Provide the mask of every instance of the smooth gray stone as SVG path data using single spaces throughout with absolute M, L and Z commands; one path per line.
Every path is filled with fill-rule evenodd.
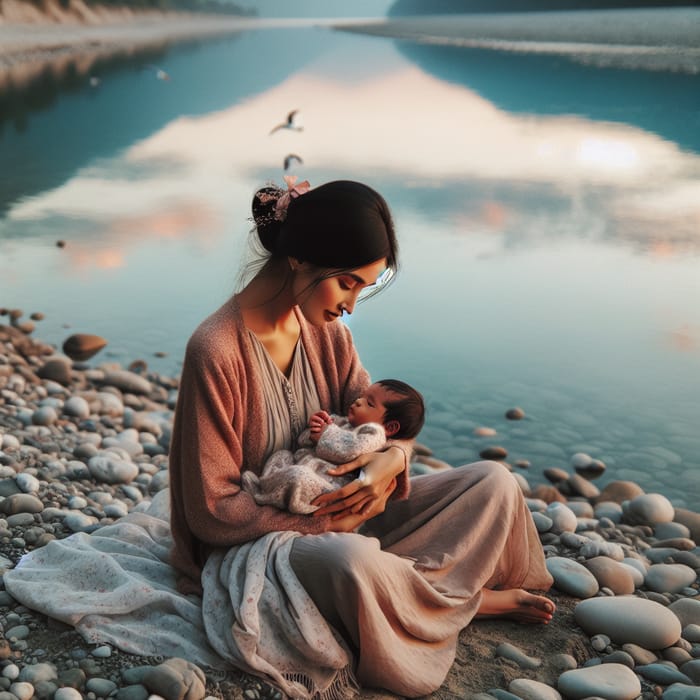
M 669 608 L 680 620 L 682 627 L 685 627 L 690 624 L 696 624 L 700 625 L 700 600 L 687 598 L 677 600 L 670 604 Z
M 658 657 L 655 653 L 636 644 L 631 643 L 622 645 L 622 650 L 630 655 L 634 660 L 636 664 L 650 664 L 657 661 Z
M 532 512 L 532 519 L 539 534 L 547 532 L 552 528 L 553 524 L 553 520 L 543 513 L 537 512 Z
M 592 541 L 582 546 L 579 552 L 582 556 L 588 559 L 601 556 L 609 558 L 618 561 L 622 561 L 625 555 L 624 551 L 620 545 L 614 542 L 602 541 Z
M 632 594 L 635 589 L 633 574 L 630 568 L 608 557 L 603 556 L 599 556 L 587 560 L 585 565 L 595 577 L 600 587 L 605 587 L 609 588 L 617 595 L 621 595 Z
M 88 466 L 90 472 L 95 479 L 103 483 L 114 484 L 129 483 L 135 479 L 139 472 L 138 468 L 133 462 L 121 459 L 116 456 L 112 456 L 106 455 L 97 455 L 89 459 Z
M 647 649 L 662 649 L 673 645 L 680 638 L 681 628 L 680 621 L 671 610 L 656 602 L 633 596 L 617 596 L 592 598 L 578 603 L 574 611 L 574 619 L 590 636 L 597 634 L 605 634 L 616 644 L 634 643 Z
M 681 666 L 679 670 L 690 678 L 691 678 L 694 684 L 700 685 L 700 658 L 696 658 L 691 661 L 686 662 Z
M 682 633 L 682 637 L 686 640 L 692 643 L 700 642 L 700 625 L 696 624 L 689 624 L 684 627 Z
M 563 531 L 576 532 L 577 522 L 576 515 L 565 504 L 555 501 L 547 506 L 544 514 L 553 521 L 552 531 L 560 535 Z
M 589 538 L 580 534 L 568 532 L 563 532 L 560 537 L 560 540 L 563 545 L 569 548 L 578 550 L 584 545 L 591 541 Z
M 562 700 L 561 695 L 557 690 L 546 684 L 538 681 L 524 678 L 519 678 L 511 681 L 508 686 L 509 692 L 514 693 L 524 700 Z
M 585 566 L 574 560 L 563 557 L 551 557 L 546 560 L 547 569 L 554 579 L 554 586 L 560 591 L 581 599 L 586 599 L 596 595 L 599 589 L 599 585 L 595 577 Z
M 616 502 L 612 501 L 601 501 L 596 504 L 594 510 L 594 517 L 600 519 L 604 517 L 609 519 L 616 524 L 621 522 L 623 513 L 622 506 Z
M 700 700 L 700 687 L 696 686 L 690 686 L 678 683 L 674 683 L 664 690 L 662 696 L 662 700 Z
M 45 663 L 38 663 L 26 666 L 21 670 L 17 680 L 28 682 L 35 684 L 41 681 L 54 681 L 58 676 L 56 668 L 53 664 Z
M 658 523 L 669 522 L 673 521 L 674 515 L 674 508 L 670 501 L 663 494 L 653 493 L 640 495 L 623 505 L 623 520 L 632 524 L 645 524 L 654 525 Z
M 117 684 L 110 680 L 104 678 L 94 677 L 88 679 L 86 683 L 86 690 L 94 693 L 99 697 L 106 698 L 118 688 Z
M 515 662 L 520 667 L 526 669 L 534 669 L 542 665 L 542 660 L 538 658 L 528 656 L 519 648 L 509 643 L 503 643 L 498 645 L 495 651 L 496 656 L 506 658 Z
M 567 671 L 558 678 L 557 689 L 569 700 L 577 700 L 593 697 L 602 697 L 608 700 L 633 700 L 641 694 L 641 682 L 635 673 L 625 665 L 617 664 L 602 664 L 584 668 Z
M 692 685 L 693 681 L 687 676 L 674 667 L 661 663 L 655 663 L 651 664 L 638 666 L 634 670 L 648 680 L 663 685 L 667 685 L 678 682 Z
M 682 590 L 696 581 L 696 574 L 694 570 L 689 567 L 682 564 L 654 564 L 648 568 L 645 578 L 645 586 L 651 590 L 662 593 L 669 592 L 673 593 L 682 591 Z
M 495 688 L 493 689 L 489 689 L 488 694 L 494 697 L 498 700 L 524 700 L 519 696 L 502 689 Z
M 667 522 L 665 523 L 659 523 L 654 526 L 654 537 L 659 540 L 674 538 L 690 538 L 690 531 L 688 527 L 680 523 L 674 522 Z
M 90 407 L 86 399 L 80 396 L 73 396 L 66 400 L 63 406 L 63 414 L 80 419 L 87 419 L 90 414 Z
M 39 513 L 43 510 L 44 506 L 41 500 L 34 495 L 21 493 L 11 495 L 6 498 L 0 504 L 0 512 L 8 515 L 12 515 L 20 513 Z
M 609 663 L 616 663 L 624 665 L 633 670 L 635 667 L 635 661 L 629 653 L 621 650 L 616 650 L 604 657 L 603 657 L 602 661 L 604 664 Z
M 103 381 L 106 384 L 117 388 L 125 392 L 136 394 L 147 394 L 151 392 L 152 388 L 151 382 L 145 378 L 133 372 L 126 370 L 114 370 L 105 373 Z

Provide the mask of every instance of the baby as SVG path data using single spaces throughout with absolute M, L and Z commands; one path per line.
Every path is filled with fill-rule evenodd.
M 355 479 L 364 477 L 362 472 L 335 476 L 328 474 L 328 469 L 351 461 L 361 454 L 381 450 L 386 444 L 388 438 L 409 439 L 416 437 L 424 423 L 424 402 L 420 393 L 400 380 L 386 379 L 372 384 L 349 408 L 347 417 L 331 415 L 324 411 L 318 411 L 311 416 L 308 428 L 301 433 L 298 440 L 300 447 L 296 452 L 281 450 L 271 454 L 259 476 L 248 470 L 242 473 L 242 486 L 260 504 L 270 504 L 294 513 L 309 514 L 318 508 L 311 502 L 320 495 L 335 490 Z

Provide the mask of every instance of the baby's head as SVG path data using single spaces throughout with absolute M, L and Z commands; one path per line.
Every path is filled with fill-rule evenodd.
M 353 402 L 348 412 L 348 420 L 353 427 L 371 422 L 379 423 L 384 426 L 387 436 L 399 439 L 408 439 L 416 437 L 424 424 L 425 410 L 423 398 L 419 392 L 409 385 L 399 380 L 385 379 L 374 383 L 359 397 Z

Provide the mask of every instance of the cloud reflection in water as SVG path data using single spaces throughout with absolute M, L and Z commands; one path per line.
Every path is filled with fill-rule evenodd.
M 508 231 L 515 224 L 529 245 L 538 245 L 538 237 L 521 220 L 534 215 L 526 201 L 510 202 L 508 192 L 528 185 L 546 188 L 574 206 L 589 198 L 596 206 L 586 216 L 606 219 L 605 236 L 627 241 L 650 253 L 700 250 L 700 158 L 655 135 L 633 127 L 570 116 L 512 115 L 467 90 L 435 79 L 409 66 L 364 82 L 346 85 L 299 73 L 273 89 L 234 107 L 198 118 L 179 118 L 150 138 L 130 148 L 120 161 L 108 163 L 110 171 L 141 170 L 137 182 L 86 169 L 60 188 L 16 205 L 10 215 L 14 220 L 37 219 L 61 214 L 97 220 L 114 217 L 101 233 L 129 245 L 126 231 L 141 227 L 136 238 L 170 235 L 169 227 L 206 236 L 219 234 L 235 190 L 240 200 L 234 225 L 246 220 L 249 194 L 266 179 L 282 180 L 281 157 L 291 149 L 305 160 L 295 171 L 315 183 L 332 176 L 371 180 L 373 176 L 413 185 L 416 189 L 454 188 L 455 196 L 446 205 L 467 232 L 473 218 L 482 219 L 488 229 Z M 481 201 L 475 210 L 465 211 L 456 182 L 467 188 L 490 183 L 500 185 L 501 197 Z M 298 107 L 306 125 L 304 132 L 269 134 L 270 123 L 292 106 Z M 172 204 L 194 198 L 205 200 L 196 206 L 206 213 L 203 220 L 192 222 Z M 164 231 L 157 222 L 166 221 L 168 208 L 173 218 Z

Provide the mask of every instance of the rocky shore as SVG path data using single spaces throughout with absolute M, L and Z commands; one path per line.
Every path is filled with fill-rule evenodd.
M 700 513 L 675 507 L 661 494 L 646 493 L 632 481 L 612 481 L 600 490 L 594 483 L 606 466 L 580 453 L 567 464 L 545 470 L 547 485 L 530 486 L 518 464 L 513 472 L 528 500 L 556 586 L 548 593 L 558 606 L 551 625 L 536 628 L 507 620 L 477 620 L 462 632 L 453 669 L 433 699 L 474 698 L 481 700 L 542 700 L 572 698 L 697 700 L 700 690 Z M 13 569 L 24 553 L 79 532 L 90 533 L 144 508 L 168 485 L 167 459 L 172 417 L 178 389 L 178 379 L 151 372 L 143 360 L 125 368 L 98 359 L 104 341 L 94 336 L 73 336 L 58 349 L 33 338 L 34 324 L 15 312 L 0 329 L 0 573 Z M 107 644 L 88 643 L 70 627 L 24 607 L 7 592 L 0 584 L 0 700 L 107 698 L 126 700 L 153 698 L 180 699 L 281 697 L 274 688 L 244 674 L 211 673 L 182 659 L 132 656 Z M 417 473 L 450 466 L 420 445 L 412 468 Z M 363 691 L 364 698 L 392 698 L 387 693 Z M 494 449 L 484 457 L 504 461 L 507 455 Z M 503 420 L 518 420 L 523 414 L 513 410 L 507 416 Z

